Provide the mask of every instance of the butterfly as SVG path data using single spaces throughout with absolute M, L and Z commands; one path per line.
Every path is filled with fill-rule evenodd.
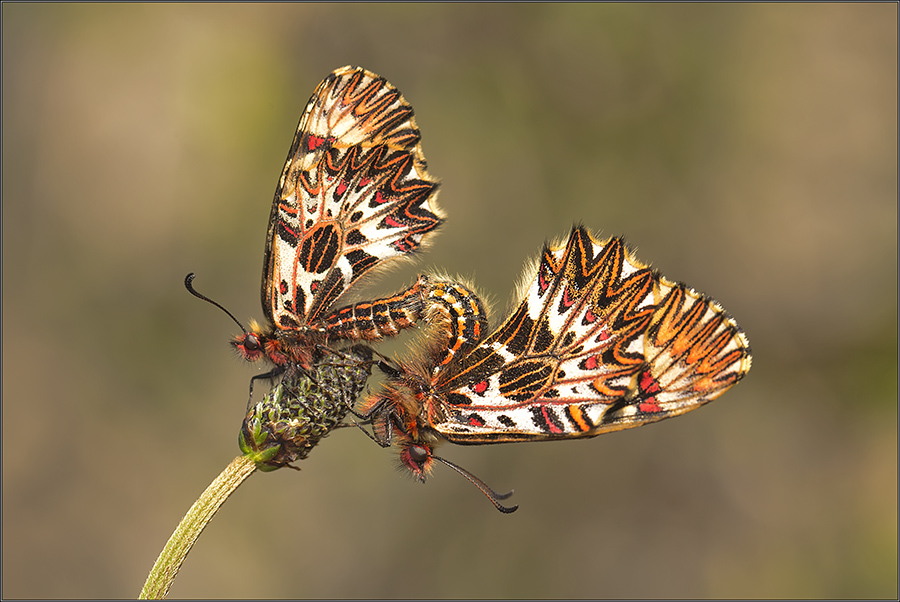
M 391 369 L 382 389 L 362 402 L 358 412 L 371 423 L 375 440 L 386 447 L 396 440 L 402 465 L 423 482 L 437 460 L 463 471 L 432 452 L 439 443 L 477 444 L 583 438 L 640 426 L 682 414 L 712 401 L 743 378 L 751 366 L 751 349 L 746 335 L 720 304 L 686 285 L 670 281 L 635 258 L 619 237 L 601 241 L 585 228 L 577 226 L 564 244 L 544 246 L 518 308 L 489 335 L 486 313 L 475 292 L 463 284 L 435 281 L 425 295 L 426 313 L 438 328 L 421 353 Z M 464 471 L 502 512 L 514 511 L 496 501 L 504 498 Z
M 312 446 L 342 419 L 352 407 L 370 372 L 372 353 L 363 346 L 334 350 L 332 341 L 376 341 L 415 325 L 423 309 L 421 288 L 414 287 L 398 295 L 333 309 L 339 298 L 369 272 L 415 252 L 445 220 L 436 202 L 438 183 L 428 173 L 412 108 L 396 88 L 383 78 L 364 69 L 348 67 L 335 70 L 319 84 L 304 109 L 275 192 L 267 230 L 261 293 L 265 325 L 252 321 L 248 330 L 222 306 L 194 290 L 190 273 L 184 283 L 189 292 L 223 309 L 244 331 L 230 342 L 246 361 L 266 360 L 273 368 L 251 379 L 247 413 L 240 436 L 241 449 L 270 470 L 304 457 Z M 252 404 L 253 380 L 281 377 L 260 403 Z
M 377 339 L 413 325 L 415 315 L 400 311 L 389 320 L 370 315 L 394 298 L 364 304 L 370 310 L 368 320 L 354 321 L 363 308 L 332 310 L 334 303 L 367 272 L 416 251 L 445 219 L 435 200 L 438 184 L 428 173 L 412 108 L 397 89 L 383 78 L 361 68 L 344 67 L 334 71 L 319 84 L 303 112 L 276 190 L 268 224 L 261 292 L 265 325 L 252 322 L 250 329 L 235 337 L 231 345 L 249 362 L 265 358 L 275 370 L 260 377 L 273 376 L 289 366 L 311 368 L 316 347 L 334 339 Z

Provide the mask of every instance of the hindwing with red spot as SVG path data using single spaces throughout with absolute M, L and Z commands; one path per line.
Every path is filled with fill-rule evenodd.
M 681 284 L 670 282 L 635 259 L 619 238 L 598 241 L 584 228 L 575 228 L 564 247 L 545 247 L 535 277 L 521 304 L 506 321 L 468 353 L 454 358 L 452 365 L 434 372 L 434 407 L 429 424 L 440 436 L 456 443 L 481 443 L 594 436 L 675 416 L 709 402 L 740 380 L 751 367 L 750 349 L 745 334 L 717 302 Z

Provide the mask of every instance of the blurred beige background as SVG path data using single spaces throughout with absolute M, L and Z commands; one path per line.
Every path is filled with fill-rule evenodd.
M 754 366 L 747 379 L 714 404 L 680 419 L 585 441 L 440 448 L 498 490 L 516 488 L 517 514 L 500 516 L 473 486 L 441 466 L 424 487 L 395 472 L 395 456 L 351 429 L 331 434 L 296 471 L 256 474 L 231 498 L 200 539 L 171 590 L 172 597 L 836 597 L 897 597 L 897 5 L 889 4 L 569 5 L 2 5 L 3 149 L 3 597 L 134 597 L 183 512 L 238 451 L 236 440 L 253 368 L 235 359 L 226 342 L 236 328 L 223 314 L 184 292 L 183 276 L 195 270 L 197 287 L 244 319 L 261 316 L 258 289 L 269 203 L 301 110 L 319 80 L 339 65 L 363 65 L 399 86 L 416 111 L 431 172 L 443 181 L 439 199 L 449 218 L 429 253 L 367 286 L 360 295 L 386 294 L 435 267 L 471 278 L 495 300 L 495 320 L 507 309 L 524 261 L 578 220 L 605 235 L 625 234 L 642 259 L 714 296 L 739 320 L 753 344 Z M 401 353 L 410 337 L 380 350 Z

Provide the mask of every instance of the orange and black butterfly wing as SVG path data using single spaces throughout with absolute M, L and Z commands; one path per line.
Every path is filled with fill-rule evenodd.
M 320 84 L 305 107 L 276 191 L 269 222 L 262 283 L 262 298 L 265 315 L 278 329 L 293 330 L 316 322 L 350 286 L 371 269 L 418 249 L 426 235 L 442 224 L 442 215 L 434 200 L 438 184 L 427 172 L 412 108 L 388 81 L 363 69 L 346 67 L 334 71 Z
M 711 401 L 743 377 L 750 368 L 750 348 L 744 333 L 716 302 L 680 284 L 672 284 L 631 256 L 620 239 L 597 241 L 584 228 L 575 228 L 564 247 L 544 248 L 535 276 L 520 306 L 496 331 L 446 369 L 435 373 L 435 402 L 427 409 L 431 427 L 446 439 L 458 443 L 482 443 L 586 437 L 645 424 L 684 413 Z

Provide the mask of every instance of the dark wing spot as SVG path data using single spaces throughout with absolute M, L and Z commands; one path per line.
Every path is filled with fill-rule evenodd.
M 550 365 L 538 360 L 530 360 L 514 364 L 504 369 L 499 376 L 499 384 L 500 392 L 506 397 L 515 401 L 526 401 L 532 398 L 546 385 L 552 374 L 552 369 Z
M 455 392 L 451 392 L 446 395 L 446 401 L 449 405 L 458 406 L 467 406 L 472 404 L 471 399 L 465 395 Z
M 515 421 L 514 421 L 506 415 L 498 415 L 498 421 L 505 426 L 510 427 L 515 427 L 516 425 Z

